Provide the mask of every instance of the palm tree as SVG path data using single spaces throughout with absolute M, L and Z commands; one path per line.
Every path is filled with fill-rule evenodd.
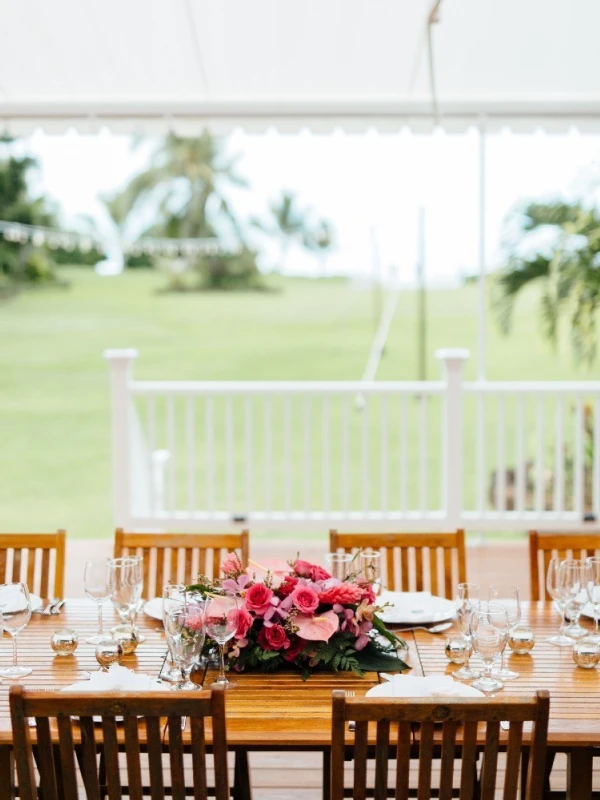
M 327 219 L 321 219 L 314 230 L 305 240 L 305 246 L 309 249 L 315 251 L 321 263 L 321 276 L 327 275 L 327 256 L 333 245 L 335 239 L 333 226 Z
M 150 168 L 133 178 L 123 192 L 112 200 L 120 218 L 126 217 L 132 212 L 150 215 L 155 221 L 146 232 L 151 235 L 187 238 L 202 238 L 216 236 L 223 231 L 222 221 L 226 221 L 229 230 L 239 242 L 243 240 L 240 227 L 227 199 L 226 190 L 228 186 L 246 187 L 247 183 L 236 171 L 236 159 L 228 159 L 222 152 L 219 142 L 205 131 L 199 138 L 182 138 L 170 133 L 153 154 Z
M 556 345 L 560 320 L 564 315 L 570 320 L 572 348 L 576 359 L 591 365 L 595 360 L 597 349 L 596 323 L 600 304 L 600 214 L 595 207 L 586 207 L 582 202 L 557 201 L 550 203 L 531 203 L 521 212 L 518 239 L 512 243 L 506 267 L 498 278 L 496 306 L 503 331 L 509 333 L 515 300 L 524 287 L 535 282 L 542 286 L 540 309 L 544 333 L 552 343 Z
M 288 256 L 291 246 L 295 244 L 312 249 L 312 239 L 313 231 L 310 221 L 310 211 L 299 207 L 295 195 L 285 190 L 278 200 L 270 203 L 268 207 L 269 213 L 269 219 L 265 222 L 254 220 L 255 226 L 278 240 L 280 249 L 280 261 L 279 265 L 280 271 L 285 271 Z

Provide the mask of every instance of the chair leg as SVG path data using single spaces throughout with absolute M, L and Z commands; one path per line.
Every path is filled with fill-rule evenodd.
M 235 752 L 234 777 L 234 783 L 232 795 L 234 800 L 252 800 L 252 795 L 249 764 L 248 749 L 237 749 Z
M 548 748 L 546 761 L 544 783 L 544 796 L 550 796 L 550 778 L 556 753 Z M 521 756 L 521 800 L 525 800 L 528 767 L 529 763 L 529 750 L 523 750 Z
M 322 800 L 330 800 L 331 788 L 331 754 L 330 750 L 323 750 L 323 768 L 322 772 L 323 776 Z

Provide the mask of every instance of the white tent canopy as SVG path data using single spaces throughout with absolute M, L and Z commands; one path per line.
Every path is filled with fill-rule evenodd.
M 434 0 L 131 0 L 104 0 L 100 4 L 75 0 L 0 0 L 0 126 L 17 135 L 41 126 L 48 131 L 101 129 L 154 132 L 169 129 L 195 135 L 206 125 L 223 132 L 240 125 L 251 130 L 276 126 L 282 130 L 367 130 L 431 129 L 434 121 L 427 43 L 427 22 Z M 436 94 L 442 123 L 448 130 L 462 130 L 475 123 L 492 130 L 508 125 L 515 130 L 564 130 L 573 124 L 583 130 L 600 130 L 600 1 L 589 0 L 444 0 L 432 32 Z

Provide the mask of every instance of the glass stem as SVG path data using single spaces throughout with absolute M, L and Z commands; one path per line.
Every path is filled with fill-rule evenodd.
M 17 667 L 18 665 L 17 639 L 15 634 L 12 635 L 13 645 L 13 667 Z
M 102 602 L 101 602 L 97 604 L 98 606 L 98 635 L 102 635 L 103 633 L 103 625 L 102 606 Z
M 224 658 L 224 644 L 219 643 L 220 667 L 219 676 L 219 680 L 224 682 L 226 680 Z

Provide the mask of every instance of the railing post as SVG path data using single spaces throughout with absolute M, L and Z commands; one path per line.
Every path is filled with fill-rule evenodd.
M 443 503 L 446 513 L 446 522 L 449 527 L 460 527 L 462 519 L 463 459 L 462 400 L 462 375 L 464 362 L 471 356 L 467 349 L 441 349 L 436 351 L 435 356 L 443 365 L 443 375 L 446 384 L 443 438 L 443 464 L 442 471 Z
M 131 414 L 129 385 L 132 375 L 134 362 L 138 355 L 138 351 L 134 349 L 111 349 L 104 351 L 104 357 L 108 360 L 111 373 L 111 408 L 113 483 L 114 520 L 117 527 L 129 527 L 131 516 Z

